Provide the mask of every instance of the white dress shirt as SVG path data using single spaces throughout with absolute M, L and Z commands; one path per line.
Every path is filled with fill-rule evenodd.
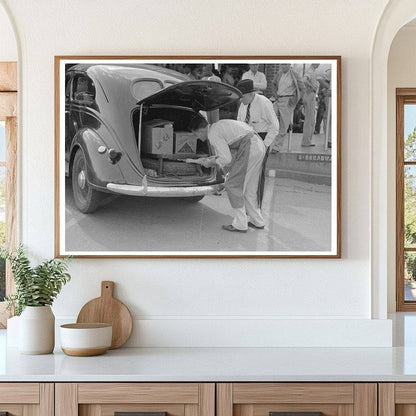
M 242 74 L 242 79 L 249 79 L 253 80 L 254 87 L 257 91 L 262 92 L 267 89 L 267 82 L 265 74 L 263 72 L 257 71 L 255 74 L 250 70 Z
M 207 77 L 203 77 L 202 80 L 206 80 L 218 82 L 221 82 L 221 79 L 219 77 L 214 74 L 211 75 Z
M 223 119 L 211 125 L 208 129 L 208 139 L 213 149 L 216 156 L 218 156 L 217 163 L 221 168 L 230 164 L 232 160 L 232 156 L 230 150 L 229 145 L 241 139 L 254 130 L 247 124 L 243 122 L 229 119 Z
M 267 147 L 269 147 L 279 132 L 279 124 L 278 119 L 274 110 L 273 105 L 269 99 L 261 95 L 255 94 L 250 106 L 250 117 L 249 124 L 257 133 L 267 133 L 264 142 Z M 241 103 L 237 115 L 237 120 L 245 122 L 247 111 L 248 105 Z
M 293 80 L 292 74 L 291 74 L 289 70 L 288 72 L 282 74 L 279 81 L 278 86 L 277 94 L 280 96 L 290 96 L 295 94 L 296 90 L 296 86 Z

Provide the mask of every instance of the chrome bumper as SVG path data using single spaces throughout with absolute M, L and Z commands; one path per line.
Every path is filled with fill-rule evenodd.
M 127 185 L 110 183 L 106 185 L 108 190 L 114 193 L 126 195 L 137 196 L 160 197 L 190 197 L 210 194 L 221 191 L 223 188 L 223 184 L 204 186 L 178 187 L 161 187 L 145 186 Z

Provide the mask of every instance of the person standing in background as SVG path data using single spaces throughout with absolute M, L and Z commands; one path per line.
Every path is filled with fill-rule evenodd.
M 279 133 L 277 137 L 276 143 L 273 148 L 272 153 L 280 151 L 288 131 L 293 119 L 293 114 L 297 103 L 302 97 L 305 90 L 305 86 L 299 75 L 295 72 L 290 64 L 282 64 L 278 72 L 273 79 L 272 84 L 273 95 L 276 97 L 275 108 L 279 122 Z
M 202 69 L 201 65 L 195 64 L 191 64 L 190 66 L 191 70 L 190 74 L 187 76 L 193 80 L 200 80 L 202 77 Z
M 202 76 L 203 74 L 202 80 L 206 80 L 218 82 L 221 82 L 221 79 L 213 73 L 213 71 L 212 64 L 204 64 L 202 68 Z
M 267 82 L 265 74 L 262 72 L 258 71 L 259 64 L 249 64 L 250 70 L 242 74 L 242 80 L 249 79 L 253 81 L 256 92 L 262 94 L 267 88 Z
M 242 94 L 241 104 L 238 111 L 237 120 L 246 122 L 248 124 L 257 132 L 264 142 L 267 148 L 273 143 L 279 131 L 279 122 L 270 100 L 264 96 L 257 94 L 253 81 L 249 79 L 241 80 L 236 86 Z
M 318 77 L 318 81 L 320 85 L 320 86 L 318 90 L 318 107 L 316 116 L 316 120 L 314 130 L 314 134 L 320 134 L 321 129 L 321 125 L 326 108 L 325 99 L 326 101 L 326 87 L 323 87 L 321 81 Z
M 273 105 L 269 99 L 262 95 L 257 94 L 254 85 L 253 81 L 249 79 L 245 79 L 240 81 L 236 86 L 240 91 L 243 94 L 237 116 L 237 120 L 245 122 L 253 128 L 262 139 L 266 147 L 266 153 L 263 162 L 258 191 L 258 200 L 260 207 L 262 202 L 265 182 L 265 170 L 269 149 L 279 132 L 279 123 Z
M 222 82 L 232 86 L 234 86 L 235 82 L 235 79 L 233 75 L 233 69 L 230 65 L 226 65 L 225 67 L 225 71 L 222 77 Z
M 305 116 L 303 128 L 303 134 L 301 146 L 303 147 L 307 147 L 316 146 L 312 142 L 313 132 L 314 134 L 316 97 L 319 87 L 319 83 L 317 79 L 316 69 L 319 67 L 319 64 L 311 64 L 309 69 L 305 75 L 303 79 L 305 86 L 305 92 L 302 98 L 304 108 L 304 112 Z
M 203 74 L 202 80 L 205 80 L 217 82 L 221 82 L 221 79 L 213 73 L 213 65 L 211 64 L 204 64 L 202 67 L 202 76 Z M 207 119 L 210 125 L 218 121 L 220 116 L 219 115 L 219 109 L 214 109 L 216 110 L 208 111 L 207 114 Z
M 331 107 L 331 69 L 327 69 L 324 74 L 322 78 L 318 80 L 320 83 L 321 87 L 326 88 L 325 95 L 325 111 L 323 116 L 324 132 L 328 142 L 327 141 L 328 148 L 332 148 L 332 131 L 331 127 L 332 119 L 332 115 L 330 105 Z

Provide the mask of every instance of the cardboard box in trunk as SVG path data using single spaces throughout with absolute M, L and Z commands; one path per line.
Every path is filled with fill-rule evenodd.
M 143 152 L 147 153 L 156 154 L 173 154 L 173 123 L 167 120 L 158 119 L 154 119 L 143 123 L 143 129 L 142 148 Z
M 194 133 L 188 132 L 179 131 L 175 132 L 174 151 L 175 154 L 188 154 L 186 155 L 196 154 L 197 144 L 197 138 Z

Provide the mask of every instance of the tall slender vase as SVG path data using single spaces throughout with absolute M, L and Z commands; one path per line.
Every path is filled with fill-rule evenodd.
M 27 306 L 20 316 L 19 323 L 19 351 L 23 354 L 48 354 L 53 352 L 54 346 L 54 340 L 55 318 L 50 306 L 34 306 L 36 307 Z

